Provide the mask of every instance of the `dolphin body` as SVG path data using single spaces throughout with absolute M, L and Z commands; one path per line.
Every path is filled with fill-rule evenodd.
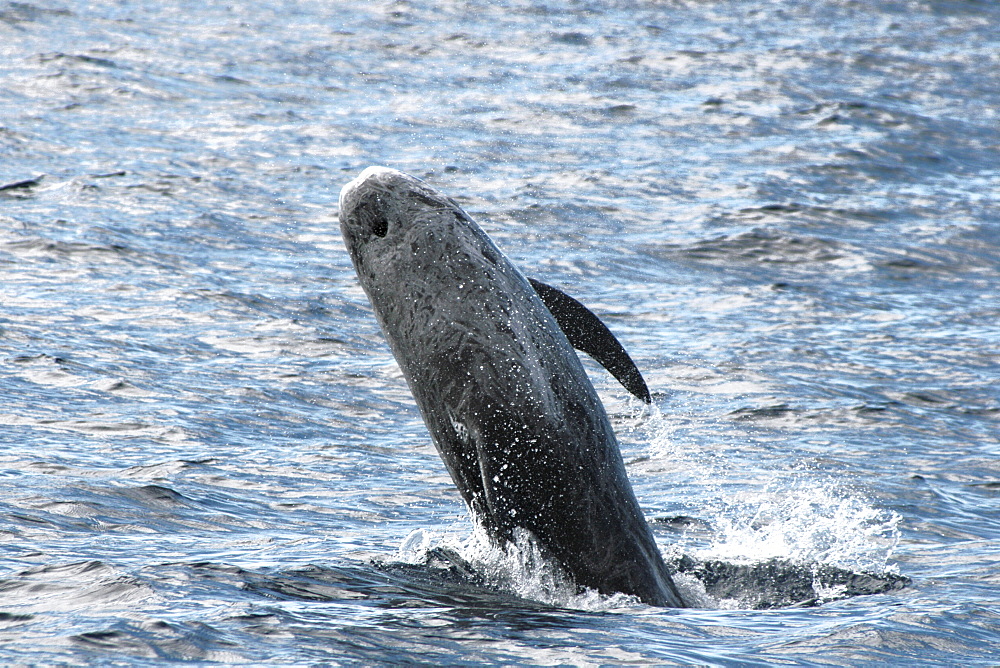
M 416 178 L 385 167 L 368 167 L 340 193 L 340 223 L 345 244 L 383 332 L 404 375 L 438 451 L 472 513 L 497 546 L 513 540 L 515 528 L 525 529 L 580 585 L 607 594 L 622 592 L 655 606 L 684 607 L 635 497 L 608 416 L 573 347 L 591 354 L 637 396 L 649 403 L 649 392 L 632 360 L 599 319 L 573 298 L 552 287 L 525 277 L 456 203 Z

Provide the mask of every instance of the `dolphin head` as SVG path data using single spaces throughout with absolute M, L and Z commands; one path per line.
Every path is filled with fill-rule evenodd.
M 448 222 L 469 219 L 466 213 L 451 199 L 442 195 L 419 179 L 387 167 L 372 166 L 363 170 L 359 176 L 344 186 L 340 194 L 340 226 L 346 247 L 355 261 L 364 254 L 367 245 L 387 246 L 397 245 L 417 227 L 426 226 L 443 213 Z
M 362 286 L 375 307 L 380 310 L 379 293 L 399 292 L 401 283 L 426 284 L 426 294 L 444 295 L 454 290 L 456 299 L 469 294 L 470 285 L 486 274 L 502 269 L 506 273 L 519 274 L 471 217 L 452 199 L 440 193 L 421 180 L 390 168 L 373 166 L 364 169 L 358 177 L 343 187 L 340 196 L 340 225 L 345 244 Z

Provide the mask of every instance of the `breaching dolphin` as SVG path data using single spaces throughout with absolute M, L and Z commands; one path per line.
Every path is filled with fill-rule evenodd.
M 498 546 L 513 540 L 515 529 L 527 530 L 579 585 L 607 594 L 621 592 L 657 606 L 684 606 L 636 500 L 607 414 L 573 347 L 588 353 L 612 373 L 631 393 L 649 403 L 649 392 L 637 368 L 617 340 L 591 311 L 557 289 L 524 276 L 461 207 L 417 178 L 385 167 L 368 167 L 340 193 L 340 228 L 360 281 L 442 459 L 475 518 Z

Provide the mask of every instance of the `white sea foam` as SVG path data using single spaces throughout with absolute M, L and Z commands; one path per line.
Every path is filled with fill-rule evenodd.
M 486 584 L 499 590 L 508 592 L 524 599 L 563 608 L 591 611 L 606 611 L 640 605 L 635 597 L 622 594 L 604 595 L 590 589 L 580 590 L 568 575 L 555 562 L 548 558 L 530 532 L 518 529 L 513 542 L 500 547 L 495 546 L 488 538 L 484 530 L 477 526 L 471 534 L 463 537 L 453 533 L 439 533 L 422 529 L 411 532 L 400 546 L 397 557 L 401 562 L 415 564 L 427 563 L 436 549 L 442 548 L 456 552 Z
M 729 500 L 714 513 L 711 521 L 715 528 L 715 536 L 711 546 L 701 555 L 739 563 L 779 558 L 798 563 L 820 563 L 856 571 L 883 572 L 888 569 L 890 559 L 899 539 L 899 514 L 874 507 L 866 499 L 839 489 L 833 482 L 793 476 L 784 479 L 774 478 L 763 490 L 745 493 Z
M 801 564 L 823 564 L 850 570 L 878 573 L 896 571 L 890 560 L 899 540 L 899 515 L 871 501 L 863 489 L 834 479 L 829 473 L 762 459 L 757 470 L 747 470 L 747 456 L 738 453 L 739 462 L 723 449 L 701 450 L 699 443 L 676 438 L 669 419 L 657 412 L 652 414 L 645 428 L 650 434 L 650 449 L 657 457 L 670 459 L 675 469 L 683 471 L 687 484 L 697 488 L 701 494 L 687 500 L 688 511 L 709 526 L 712 533 L 706 542 L 702 535 L 698 541 L 682 539 L 668 550 L 702 559 L 716 559 L 743 564 L 779 559 Z

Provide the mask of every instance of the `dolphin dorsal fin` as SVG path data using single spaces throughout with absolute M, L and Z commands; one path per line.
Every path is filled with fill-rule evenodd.
M 607 370 L 632 394 L 646 403 L 651 403 L 651 397 L 644 379 L 633 361 L 618 340 L 597 316 L 580 302 L 558 289 L 529 277 L 529 282 L 553 316 L 573 347 L 591 356 Z

